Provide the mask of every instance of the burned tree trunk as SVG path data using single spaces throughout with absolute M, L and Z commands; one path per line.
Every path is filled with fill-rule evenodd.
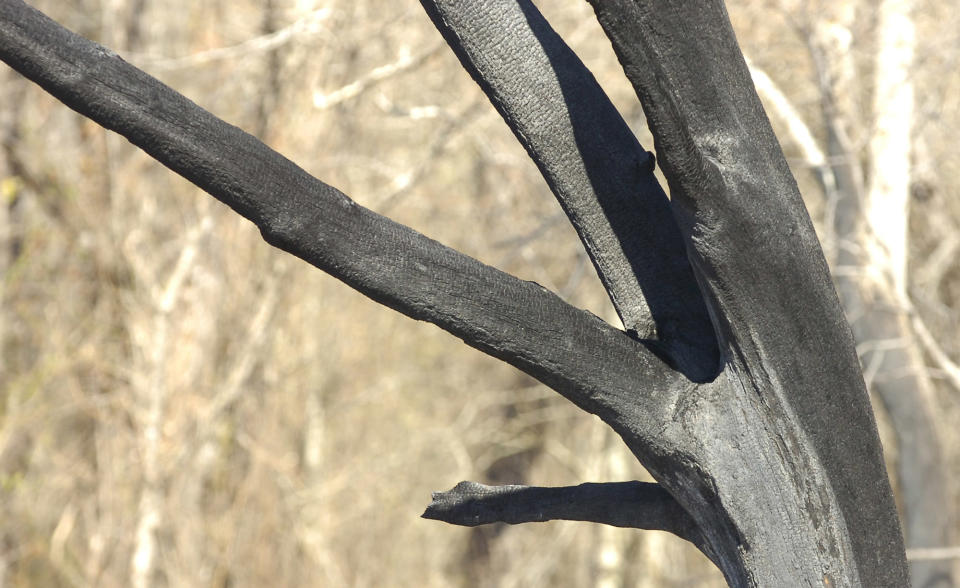
M 0 0 L 0 58 L 74 109 L 117 132 L 258 225 L 267 242 L 307 260 L 370 297 L 416 319 L 429 321 L 533 376 L 612 426 L 660 485 L 595 485 L 564 489 L 490 489 L 465 483 L 438 498 L 430 513 L 454 523 L 575 518 L 671 531 L 692 541 L 716 563 L 732 586 L 904 586 L 908 584 L 902 539 L 858 360 L 810 220 L 752 85 L 722 2 L 649 2 L 592 0 L 597 14 L 643 104 L 671 195 L 669 200 L 653 176 L 654 160 L 638 143 L 587 70 L 528 0 L 422 1 L 435 24 L 535 160 L 580 235 L 626 327 L 623 331 L 565 303 L 552 292 L 489 267 L 362 207 L 242 131 L 218 119 L 102 47 L 70 33 L 18 0 Z

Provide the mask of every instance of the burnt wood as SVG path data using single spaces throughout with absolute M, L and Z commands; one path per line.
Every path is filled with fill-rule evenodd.
M 654 160 L 636 141 L 588 71 L 528 0 L 421 1 L 434 23 L 533 158 L 582 239 L 627 329 L 616 329 L 538 285 L 507 275 L 362 207 L 241 130 L 222 121 L 105 48 L 69 32 L 19 0 L 0 0 L 0 58 L 70 107 L 123 136 L 257 225 L 266 241 L 315 265 L 371 298 L 416 319 L 430 322 L 533 376 L 613 427 L 660 486 L 591 485 L 567 489 L 500 488 L 467 484 L 437 495 L 427 514 L 462 524 L 464 511 L 487 522 L 521 522 L 540 509 L 555 516 L 670 530 L 692 541 L 718 565 L 731 586 L 907 586 L 906 558 L 876 429 L 851 339 L 808 215 L 754 90 L 721 1 L 591 1 L 643 105 L 671 196 L 668 200 L 652 175 Z
M 846 323 L 819 244 L 797 188 L 756 93 L 722 1 L 681 1 L 590 0 L 645 110 L 661 164 L 690 247 L 691 257 L 712 311 L 730 368 L 750 381 L 766 404 L 792 417 L 826 475 L 849 538 L 863 586 L 907 586 L 905 567 L 889 564 L 903 559 L 903 547 L 872 413 L 849 328 Z
M 590 483 L 564 487 L 539 487 L 520 485 L 491 486 L 467 481 L 458 484 L 449 491 L 433 493 L 432 500 L 422 517 L 464 526 L 474 526 L 500 522 L 512 524 L 558 520 L 570 520 L 600 523 L 618 527 L 668 531 L 703 548 L 703 539 L 696 524 L 676 501 L 659 484 L 638 482 Z

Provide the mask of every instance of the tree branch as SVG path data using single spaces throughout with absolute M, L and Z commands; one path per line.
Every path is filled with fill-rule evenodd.
M 709 315 L 687 259 L 686 249 L 664 192 L 653 174 L 654 164 L 589 71 L 529 0 L 478 0 L 467 3 L 451 0 L 420 0 L 426 10 L 463 65 L 481 87 L 533 159 L 580 236 L 625 327 L 646 339 L 656 339 L 659 347 L 693 380 L 710 380 L 719 370 L 719 355 Z
M 356 204 L 341 192 L 315 178 L 250 135 L 216 117 L 106 49 L 67 30 L 19 0 L 0 0 L 0 58 L 76 111 L 121 134 L 149 154 L 255 223 L 267 242 L 315 265 L 371 298 L 416 319 L 428 321 L 463 339 L 470 345 L 514 365 L 623 431 L 625 421 L 652 431 L 679 394 L 690 387 L 689 382 L 639 342 L 587 312 L 572 307 L 550 291 L 492 268 Z M 638 384 L 649 391 L 638 393 Z
M 956 391 L 960 393 L 960 365 L 952 361 L 933 335 L 911 301 L 907 299 L 909 319 L 917 337 L 927 352 L 937 365 L 943 377 L 949 381 Z
M 490 486 L 464 480 L 448 491 L 433 493 L 431 503 L 421 517 L 464 526 L 475 526 L 494 523 L 516 524 L 557 520 L 588 521 L 620 527 L 667 531 L 693 543 L 703 550 L 703 539 L 695 522 L 660 484 L 636 482 L 590 483 L 564 487 L 537 487 L 518 485 Z
M 143 67 L 148 67 L 153 71 L 167 71 L 202 66 L 216 61 L 247 59 L 253 55 L 265 53 L 310 36 L 319 34 L 322 30 L 322 24 L 330 15 L 332 11 L 328 8 L 315 9 L 283 28 L 246 40 L 235 45 L 214 48 L 178 57 L 173 57 L 136 53 L 125 53 L 127 58 Z

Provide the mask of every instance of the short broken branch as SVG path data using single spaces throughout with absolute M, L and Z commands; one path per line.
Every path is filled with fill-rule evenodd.
M 703 541 L 696 523 L 676 500 L 658 484 L 634 481 L 610 483 L 585 483 L 577 486 L 555 487 L 539 487 L 518 485 L 490 486 L 464 480 L 448 491 L 432 493 L 432 501 L 422 516 L 426 518 L 464 526 L 473 526 L 501 522 L 511 524 L 557 520 L 569 520 L 593 522 L 620 527 L 668 531 L 703 548 Z

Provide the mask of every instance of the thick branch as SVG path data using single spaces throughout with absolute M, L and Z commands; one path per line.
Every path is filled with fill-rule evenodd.
M 19 0 L 0 0 L 0 58 L 75 110 L 116 132 L 255 223 L 267 241 L 326 271 L 375 300 L 419 320 L 432 322 L 486 353 L 507 361 L 567 396 L 574 403 L 614 424 L 625 419 L 651 426 L 663 416 L 658 413 L 683 386 L 672 385 L 680 376 L 641 344 L 586 312 L 573 308 L 539 285 L 513 278 L 358 205 L 342 193 L 316 179 L 245 132 L 222 121 L 101 46 L 71 33 Z M 642 381 L 652 392 L 638 395 L 636 386 Z
M 718 371 L 719 357 L 710 319 L 686 255 L 686 249 L 666 198 L 653 173 L 653 157 L 645 152 L 609 99 L 577 56 L 552 29 L 530 0 L 479 0 L 467 3 L 453 0 L 422 0 L 422 4 L 463 64 L 490 99 L 536 163 L 579 234 L 626 328 L 644 338 L 657 339 L 660 346 L 692 380 L 711 379 Z
M 557 487 L 535 487 L 519 485 L 489 486 L 464 480 L 448 491 L 432 493 L 432 501 L 422 516 L 426 518 L 464 526 L 475 526 L 500 522 L 512 524 L 558 520 L 588 521 L 620 527 L 667 531 L 702 547 L 702 539 L 696 524 L 671 495 L 658 484 L 637 482 L 599 483 L 585 483 L 577 486 Z

